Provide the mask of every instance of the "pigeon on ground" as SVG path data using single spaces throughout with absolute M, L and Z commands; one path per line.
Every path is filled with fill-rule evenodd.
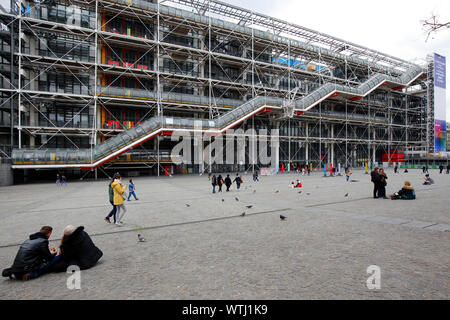
M 145 242 L 146 241 L 145 238 L 142 237 L 141 234 L 138 234 L 138 241 L 141 242 Z
M 310 195 L 310 193 L 307 193 L 307 195 Z
M 223 202 L 226 200 L 222 199 L 222 203 Z
M 247 214 L 244 212 L 240 215 L 243 217 Z
M 247 205 L 249 206 L 246 206 L 246 208 L 250 209 L 254 206 L 251 205 Z
M 274 193 L 279 193 L 279 190 L 278 190 Z
M 253 190 L 253 193 L 256 193 L 256 190 Z
M 236 196 L 235 199 L 236 201 L 240 201 L 239 200 Z
M 186 204 L 186 207 L 190 207 L 190 205 L 188 204 Z
M 349 195 L 349 193 L 345 194 L 345 197 L 348 197 Z
M 280 219 L 283 220 L 287 219 L 286 218 L 285 216 L 281 215 L 280 214 Z
M 301 191 L 297 192 L 300 194 L 303 192 Z

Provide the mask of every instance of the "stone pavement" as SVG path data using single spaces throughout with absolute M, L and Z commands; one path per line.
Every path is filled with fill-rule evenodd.
M 287 174 L 260 178 L 260 182 L 253 183 L 250 175 L 243 177 L 244 183 L 240 192 L 233 185 L 231 193 L 213 194 L 207 176 L 186 176 L 134 179 L 139 201 L 129 201 L 123 227 L 107 224 L 103 219 L 111 208 L 108 201 L 107 181 L 85 182 L 69 182 L 68 187 L 57 187 L 52 183 L 19 185 L 0 188 L 0 269 L 11 265 L 20 244 L 43 225 L 53 226 L 51 246 L 57 247 L 64 227 L 69 224 L 83 225 L 104 255 L 96 267 L 81 272 L 81 290 L 68 290 L 66 284 L 69 274 L 50 274 L 28 282 L 0 278 L 0 299 L 284 299 L 450 299 L 450 176 L 431 172 L 436 184 L 432 186 L 422 186 L 423 176 L 420 170 L 411 170 L 409 174 L 395 174 L 388 169 L 388 194 L 398 191 L 407 179 L 416 188 L 418 199 L 414 201 L 394 201 L 371 198 L 373 188 L 369 176 L 356 170 L 351 178 L 360 181 L 345 183 L 345 177 L 322 177 L 323 173 L 313 173 L 310 177 Z M 381 267 L 381 290 L 368 290 L 366 280 L 370 276 L 366 271 L 371 264 Z M 303 183 L 302 193 L 288 186 L 298 177 Z M 147 242 L 137 243 L 138 232 L 146 238 Z M 287 217 L 286 222 L 279 219 L 280 214 Z M 245 205 L 254 205 L 250 210 Z

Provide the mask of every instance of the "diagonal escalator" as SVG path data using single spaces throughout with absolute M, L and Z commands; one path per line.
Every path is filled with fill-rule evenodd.
M 44 168 L 73 168 L 94 169 L 112 160 L 122 154 L 157 136 L 177 131 L 208 132 L 215 134 L 222 134 L 240 123 L 257 114 L 273 108 L 280 108 L 285 101 L 283 98 L 259 96 L 237 107 L 215 120 L 168 117 L 154 117 L 144 122 L 140 125 L 122 133 L 90 149 L 14 149 L 12 153 L 13 169 Z M 376 74 L 357 87 L 353 87 L 329 83 L 323 85 L 313 92 L 298 100 L 294 101 L 294 110 L 297 114 L 307 112 L 325 99 L 338 96 L 354 101 L 366 96 L 379 87 L 386 86 L 394 90 L 408 86 L 426 72 L 418 66 L 405 71 L 401 77 L 393 77 L 383 74 Z

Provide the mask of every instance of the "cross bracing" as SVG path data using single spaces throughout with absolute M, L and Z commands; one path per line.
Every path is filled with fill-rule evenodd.
M 4 106 L 13 101 L 16 106 L 14 132 L 18 149 L 74 148 L 95 150 L 95 146 L 153 117 L 165 116 L 216 120 L 256 97 L 271 97 L 287 101 L 303 101 L 328 84 L 334 85 L 321 100 L 309 107 L 302 105 L 298 107 L 289 122 L 293 127 L 304 126 L 312 128 L 301 132 L 289 130 L 280 135 L 280 141 L 296 142 L 296 147 L 280 148 L 280 159 L 289 163 L 302 155 L 302 161 L 320 164 L 342 158 L 355 162 L 355 156 L 379 162 L 380 152 L 424 145 L 428 130 L 427 94 L 417 89 L 425 80 L 421 75 L 406 82 L 378 83 L 371 91 L 358 89 L 371 80 L 399 78 L 410 70 L 423 68 L 413 63 L 287 22 L 217 1 L 165 1 L 160 3 L 134 0 L 100 1 L 60 1 L 51 5 L 38 5 L 32 1 L 21 1 L 24 10 L 1 14 L 5 23 L 13 16 L 15 34 L 21 49 L 16 46 L 14 66 L 19 72 L 21 81 L 12 88 L 1 88 Z M 280 126 L 284 121 L 281 103 L 270 110 L 238 125 L 247 128 L 262 120 L 268 128 Z M 160 139 L 137 147 L 159 150 Z M 16 116 L 19 104 L 22 117 Z

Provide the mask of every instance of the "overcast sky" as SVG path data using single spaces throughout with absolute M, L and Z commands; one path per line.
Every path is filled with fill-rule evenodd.
M 349 41 L 413 62 L 420 62 L 429 54 L 435 52 L 447 57 L 447 84 L 450 77 L 450 29 L 443 30 L 426 42 L 426 36 L 422 28 L 421 20 L 428 18 L 432 13 L 437 14 L 442 21 L 450 21 L 450 0 L 429 0 L 425 1 L 409 0 L 382 0 L 372 1 L 350 0 L 318 0 L 314 2 L 309 2 L 297 0 L 223 0 L 226 2 L 272 16 Z M 450 89 L 447 85 L 447 121 L 450 121 Z M 10 0 L 0 0 L 0 4 L 8 8 Z

